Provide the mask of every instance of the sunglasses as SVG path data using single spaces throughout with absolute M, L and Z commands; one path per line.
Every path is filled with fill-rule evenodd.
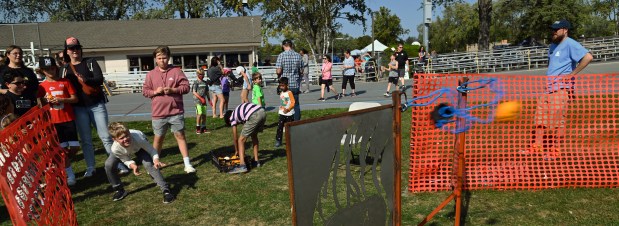
M 72 46 L 74 47 L 68 47 L 67 49 L 74 51 L 79 50 L 81 50 L 81 47 L 77 46 Z
M 9 84 L 13 84 L 17 86 L 25 85 L 25 82 L 24 81 L 21 81 L 17 82 L 12 82 Z

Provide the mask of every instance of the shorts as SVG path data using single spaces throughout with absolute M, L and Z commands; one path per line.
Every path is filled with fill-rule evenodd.
M 399 84 L 398 83 L 399 78 L 397 77 L 388 77 L 388 82 L 393 84 L 395 85 Z
M 258 132 L 262 132 L 264 125 L 266 121 L 266 114 L 263 108 L 261 108 L 252 113 L 252 114 L 245 123 L 241 132 L 241 136 L 248 137 L 249 137 L 258 133 Z
M 209 91 L 213 92 L 215 94 L 222 94 L 222 89 L 220 85 L 213 85 L 209 86 Z
M 199 115 L 206 115 L 207 109 L 206 111 L 207 107 L 208 106 L 200 104 L 196 104 L 196 114 Z
M 250 90 L 249 89 L 249 87 L 252 85 L 251 82 L 248 81 L 247 83 L 243 78 L 243 85 L 242 89 Z
M 182 114 L 176 114 L 178 115 L 169 116 L 164 118 L 154 119 L 152 121 L 153 131 L 156 136 L 163 136 L 170 127 L 171 131 L 171 132 L 175 133 L 184 131 L 184 115 Z
M 400 69 L 398 69 L 399 76 L 400 78 L 404 77 L 404 76 L 406 73 L 406 69 L 404 68 Z
M 331 79 L 322 79 L 321 82 L 321 84 L 325 84 L 327 86 L 331 86 L 333 84 L 333 80 Z
M 570 96 L 569 91 L 562 89 L 549 94 L 545 94 L 541 96 L 538 100 L 535 115 L 535 119 L 534 121 L 536 125 L 541 125 L 548 128 L 561 128 L 565 127 L 567 116 L 567 112 L 570 100 Z
M 61 147 L 63 148 L 72 147 L 79 147 L 80 145 L 78 141 L 78 134 L 76 128 L 75 122 L 73 121 L 69 121 L 67 122 L 59 123 L 55 123 L 54 126 L 57 132 L 58 139 Z

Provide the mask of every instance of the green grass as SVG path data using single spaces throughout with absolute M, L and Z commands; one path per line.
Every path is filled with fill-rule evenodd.
M 199 172 L 195 174 L 184 174 L 182 160 L 171 133 L 165 140 L 162 161 L 169 165 L 161 171 L 178 198 L 173 204 L 163 205 L 161 192 L 147 174 L 139 176 L 129 175 L 121 177 L 125 187 L 130 193 L 123 201 L 111 202 L 112 191 L 105 176 L 103 166 L 106 156 L 100 142 L 96 140 L 98 169 L 95 178 L 84 179 L 80 177 L 85 167 L 81 154 L 76 157 L 74 166 L 78 176 L 78 184 L 72 190 L 78 220 L 81 225 L 284 225 L 291 225 L 291 218 L 285 149 L 273 147 L 276 128 L 277 117 L 276 113 L 268 113 L 266 130 L 260 134 L 260 157 L 265 165 L 244 175 L 230 175 L 219 172 L 210 162 L 209 152 L 213 150 L 226 151 L 232 150 L 231 129 L 223 126 L 223 120 L 208 118 L 209 128 L 215 130 L 210 134 L 197 135 L 193 132 L 194 118 L 187 118 L 187 138 L 193 163 Z M 619 189 L 555 189 L 536 191 L 473 191 L 465 193 L 465 222 L 469 225 L 615 225 L 619 223 Z M 423 193 L 408 193 L 406 187 L 408 183 L 408 152 L 410 128 L 410 113 L 404 113 L 403 118 L 402 145 L 405 149 L 402 158 L 402 225 L 416 225 L 448 196 L 449 192 Z M 454 207 L 453 202 L 435 216 L 427 225 L 453 225 Z M 316 111 L 303 111 L 304 118 L 317 117 L 342 112 L 347 109 L 331 109 Z M 152 139 L 151 121 L 126 123 L 129 128 L 142 130 Z M 5 207 L 0 206 L 0 225 L 11 225 L 10 219 Z

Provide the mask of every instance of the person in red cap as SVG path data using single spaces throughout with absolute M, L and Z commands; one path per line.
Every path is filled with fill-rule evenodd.
M 109 121 L 106 106 L 107 99 L 102 90 L 104 79 L 100 66 L 94 58 L 83 58 L 82 46 L 77 38 L 73 37 L 68 37 L 65 41 L 63 56 L 66 63 L 61 72 L 62 77 L 68 79 L 75 89 L 78 102 L 74 104 L 75 121 L 80 140 L 80 144 L 83 152 L 87 167 L 84 177 L 91 177 L 95 173 L 96 165 L 95 161 L 93 140 L 91 134 L 91 125 L 94 125 L 98 135 L 107 153 L 111 155 L 111 148 L 113 140 L 108 131 L 107 126 Z M 120 173 L 129 173 L 128 168 L 123 164 L 119 164 Z

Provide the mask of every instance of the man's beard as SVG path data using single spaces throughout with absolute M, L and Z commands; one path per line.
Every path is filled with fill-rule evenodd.
M 556 39 L 554 35 L 550 38 L 553 40 L 551 40 L 554 44 L 558 44 L 567 36 L 563 35 L 558 35 L 557 34 Z

